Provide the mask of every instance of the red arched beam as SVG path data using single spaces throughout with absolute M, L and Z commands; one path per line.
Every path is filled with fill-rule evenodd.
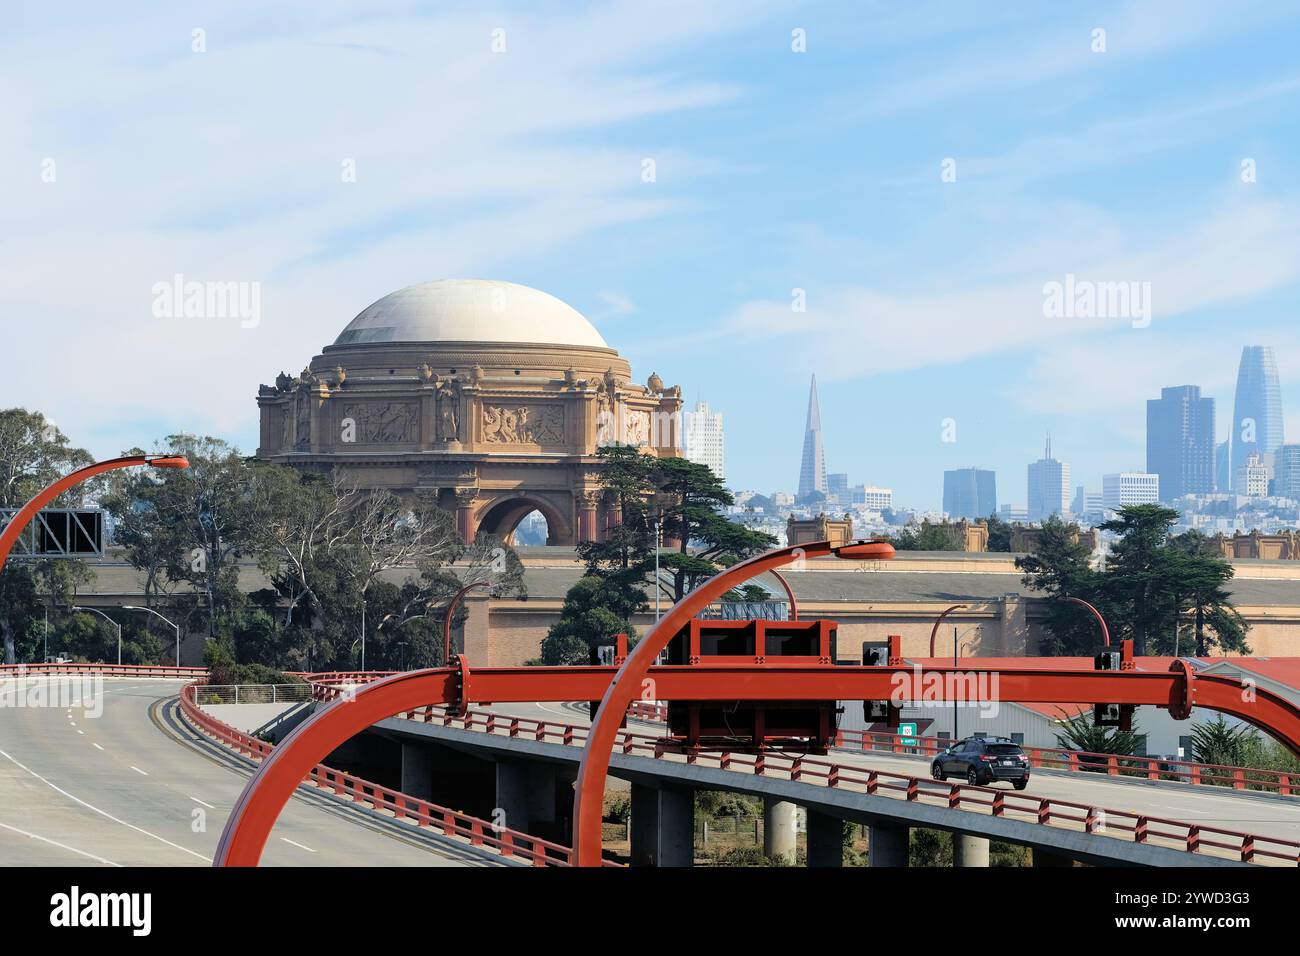
M 1103 617 L 1097 608 L 1090 603 L 1078 597 L 1067 596 L 1060 599 L 1066 602 L 1077 604 L 1086 608 L 1094 615 L 1100 626 L 1104 646 L 1111 647 L 1111 642 L 1108 627 Z
M 769 573 L 781 584 L 787 596 L 790 608 L 790 620 L 798 620 L 798 605 L 796 597 L 787 579 L 779 572 L 772 569 Z
M 1091 704 L 1100 701 L 1166 707 L 1175 712 L 1189 698 L 1198 706 L 1234 714 L 1269 732 L 1300 754 L 1300 711 L 1284 699 L 1258 688 L 1249 702 L 1241 684 L 1229 677 L 1193 676 L 1190 686 L 1185 671 L 1063 671 L 1040 667 L 964 669 L 946 668 L 863 668 L 822 665 L 747 665 L 654 666 L 649 672 L 665 700 L 735 700 L 738 687 L 754 699 L 822 700 L 826 699 L 885 699 L 898 687 L 895 675 L 997 674 L 997 681 L 953 681 L 952 686 L 965 697 L 965 689 L 976 691 L 970 700 L 983 700 L 979 693 L 987 687 L 1002 701 Z M 397 674 L 359 688 L 352 699 L 341 699 L 315 713 L 284 739 L 253 775 L 227 821 L 214 862 L 218 865 L 256 865 L 277 817 L 309 771 L 339 745 L 380 720 L 430 704 L 464 705 L 457 670 L 443 668 Z M 608 692 L 615 668 L 595 666 L 491 668 L 472 671 L 472 700 L 492 702 L 589 700 Z
M 4 567 L 11 550 L 22 531 L 42 508 L 65 491 L 96 475 L 113 470 L 141 465 L 166 468 L 188 468 L 190 463 L 183 456 L 173 455 L 139 455 L 122 457 L 96 463 L 77 470 L 55 481 L 26 503 L 15 515 L 0 535 L 0 571 Z
M 949 607 L 942 612 L 936 619 L 932 628 L 930 638 L 929 656 L 932 660 L 935 656 L 936 637 L 939 627 L 948 614 L 958 609 L 962 609 L 968 606 L 960 603 Z
M 652 663 L 669 642 L 693 617 L 730 588 L 761 574 L 805 558 L 831 554 L 848 559 L 886 559 L 894 557 L 895 549 L 887 542 L 858 542 L 836 548 L 828 540 L 775 550 L 741 562 L 715 575 L 674 605 L 638 644 L 618 670 L 605 692 L 588 736 L 576 781 L 573 813 L 575 858 L 580 866 L 599 866 L 601 861 L 602 821 L 604 790 L 611 753 L 622 720 L 632 702 L 643 694 L 643 685 Z M 654 699 L 666 699 L 661 691 L 651 691 L 648 696 Z

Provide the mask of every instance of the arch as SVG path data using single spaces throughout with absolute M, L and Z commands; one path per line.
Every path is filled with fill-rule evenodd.
M 538 494 L 511 492 L 490 500 L 481 507 L 476 522 L 475 537 L 481 532 L 508 540 L 524 517 L 534 511 L 539 511 L 547 521 L 548 531 L 547 545 L 573 544 L 573 525 L 546 496 Z

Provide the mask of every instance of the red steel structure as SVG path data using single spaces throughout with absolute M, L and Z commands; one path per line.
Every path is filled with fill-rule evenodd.
M 838 547 L 824 541 L 776 551 L 745 561 L 715 576 L 674 606 L 617 668 L 594 666 L 472 669 L 462 656 L 453 667 L 395 674 L 347 692 L 295 728 L 263 762 L 234 807 L 221 838 L 215 862 L 219 865 L 256 865 L 278 815 L 301 781 L 337 746 L 380 720 L 433 705 L 447 704 L 452 715 L 464 715 L 473 702 L 602 700 L 595 720 L 587 734 L 574 800 L 575 861 L 582 866 L 600 866 L 602 802 L 611 753 L 630 705 L 637 700 L 709 701 L 729 700 L 812 701 L 890 698 L 897 685 L 895 678 L 921 676 L 893 651 L 887 666 L 794 665 L 741 663 L 652 666 L 664 646 L 699 612 L 722 593 L 749 578 L 808 556 L 833 555 L 846 559 L 883 559 L 894 554 L 888 543 L 864 542 Z M 1300 710 L 1283 698 L 1256 687 L 1248 696 L 1237 679 L 1197 674 L 1180 661 L 1167 673 L 1132 670 L 1132 642 L 1124 641 L 1121 650 L 1127 666 L 1117 671 L 1061 671 L 1035 662 L 1025 667 L 926 668 L 923 674 L 962 676 L 997 673 L 999 681 L 952 681 L 969 689 L 968 701 L 981 701 L 984 687 L 998 686 L 999 699 L 1032 703 L 1095 703 L 1100 701 L 1163 707 L 1184 720 L 1194 705 L 1232 714 L 1265 729 L 1300 754 Z

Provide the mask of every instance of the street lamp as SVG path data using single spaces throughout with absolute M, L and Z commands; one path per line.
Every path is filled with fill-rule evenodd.
M 444 655 L 443 666 L 450 666 L 452 642 L 451 630 L 453 617 L 465 594 L 473 589 L 481 587 L 491 589 L 493 585 L 489 582 L 480 581 L 468 584 L 459 589 L 451 599 L 444 614 Z
M 117 629 L 117 663 L 120 667 L 122 663 L 122 629 L 120 624 L 112 619 L 105 613 L 95 608 L 72 605 L 69 610 L 94 613 L 105 619 Z
M 159 618 L 173 627 L 175 631 L 176 647 L 176 666 L 180 668 L 180 648 L 181 644 L 180 625 L 173 622 L 152 608 L 136 606 L 123 606 L 123 610 L 132 610 L 145 611 Z

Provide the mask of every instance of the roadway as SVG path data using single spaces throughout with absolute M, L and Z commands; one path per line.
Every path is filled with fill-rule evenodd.
M 97 708 L 0 705 L 0 863 L 7 865 L 210 866 L 226 818 L 250 775 L 249 764 L 193 730 L 181 720 L 175 698 L 184 681 L 110 677 L 103 681 L 102 714 L 92 715 Z M 427 866 L 494 865 L 485 855 L 326 795 L 304 789 L 284 808 L 261 861 L 269 866 Z M 15 682 L 0 680 L 0 695 Z M 47 678 L 26 678 L 29 687 Z
M 1209 825 L 1300 842 L 1300 797 L 1282 797 L 1277 795 L 1215 787 L 1164 782 L 1151 782 L 1137 778 L 1117 778 L 1091 773 L 1035 770 L 1023 795 L 1044 797 L 1185 822 Z M 846 765 L 929 778 L 930 758 L 867 751 L 838 749 L 821 759 Z M 490 705 L 492 712 L 587 727 L 590 722 L 585 703 L 503 703 Z M 629 721 L 630 730 L 650 734 L 662 732 L 663 724 Z M 1014 792 L 1009 784 L 998 784 L 995 789 Z

